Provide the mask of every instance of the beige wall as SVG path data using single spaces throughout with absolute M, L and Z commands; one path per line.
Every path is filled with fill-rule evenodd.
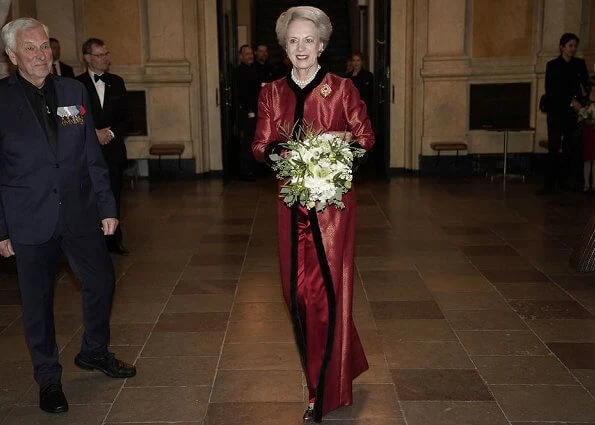
M 97 37 L 105 41 L 115 63 L 122 65 L 141 64 L 141 39 L 140 12 L 138 0 L 85 0 L 83 11 L 84 32 L 87 37 Z
M 391 167 L 417 169 L 420 155 L 434 155 L 429 146 L 433 141 L 463 141 L 469 144 L 469 154 L 501 152 L 501 137 L 485 131 L 468 131 L 468 88 L 470 83 L 532 82 L 531 125 L 536 127 L 536 141 L 546 135 L 545 116 L 537 111 L 537 100 L 542 92 L 546 62 L 558 54 L 558 38 L 563 32 L 570 31 L 583 35 L 582 51 L 591 69 L 595 55 L 595 0 L 392 0 L 391 17 L 391 79 L 395 94 L 391 109 Z M 80 57 L 79 46 L 89 35 L 106 39 L 113 54 L 113 71 L 123 76 L 129 89 L 146 90 L 148 103 L 149 136 L 130 138 L 127 142 L 131 158 L 147 158 L 150 143 L 185 143 L 184 157 L 194 159 L 198 173 L 222 168 L 220 118 L 217 92 L 219 87 L 216 0 L 35 0 L 12 0 L 18 7 L 14 14 L 21 17 L 20 10 L 35 11 L 62 41 L 65 60 L 76 62 Z M 511 151 L 537 151 L 532 132 L 515 134 L 511 142 Z M 249 27 L 250 3 L 239 1 L 238 23 Z
M 533 40 L 533 29 L 535 0 L 500 0 L 496 2 L 492 0 L 473 0 L 472 7 L 473 33 L 473 57 L 493 57 L 528 56 L 532 54 Z
M 531 131 L 516 133 L 510 137 L 510 150 L 514 152 L 544 152 L 535 143 L 547 136 L 546 116 L 539 112 L 537 106 L 539 97 L 544 91 L 545 63 L 558 55 L 558 39 L 563 32 L 574 32 L 583 36 L 580 55 L 585 56 L 591 71 L 595 57 L 595 0 L 392 0 L 391 73 L 396 99 L 391 108 L 391 151 L 390 166 L 394 168 L 418 169 L 420 155 L 435 155 L 429 145 L 436 141 L 463 142 L 468 144 L 470 154 L 502 153 L 502 134 L 485 131 L 470 131 L 468 127 L 469 99 L 469 84 L 476 83 L 528 82 L 532 84 L 530 125 L 535 128 L 535 135 Z

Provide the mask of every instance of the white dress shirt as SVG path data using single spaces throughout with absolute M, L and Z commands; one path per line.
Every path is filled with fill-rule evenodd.
M 95 77 L 95 73 L 89 70 L 88 72 L 91 78 L 91 79 L 95 86 L 100 102 L 101 107 L 103 108 L 105 93 L 105 83 L 101 80 L 95 81 L 94 75 Z M 96 74 L 99 75 L 101 74 Z

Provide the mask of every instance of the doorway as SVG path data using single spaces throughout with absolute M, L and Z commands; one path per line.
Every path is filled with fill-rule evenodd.
M 376 141 L 375 152 L 373 156 L 375 168 L 379 177 L 388 179 L 390 170 L 390 106 L 394 99 L 394 88 L 391 84 L 390 61 L 390 0 L 375 0 L 374 5 L 374 30 L 374 72 L 376 83 L 374 97 L 376 101 L 374 114 L 375 120 Z
M 219 55 L 219 90 L 217 94 L 217 100 L 221 115 L 222 160 L 223 164 L 223 173 L 226 178 L 233 175 L 239 167 L 239 139 L 235 123 L 237 122 L 234 98 L 235 88 L 234 68 L 237 61 L 237 0 L 217 0 L 218 35 Z

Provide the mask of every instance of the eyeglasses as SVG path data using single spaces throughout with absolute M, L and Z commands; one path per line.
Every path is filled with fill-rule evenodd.
M 86 54 L 99 58 L 104 58 L 110 56 L 110 52 L 106 52 L 106 53 L 95 54 L 91 53 L 86 53 Z

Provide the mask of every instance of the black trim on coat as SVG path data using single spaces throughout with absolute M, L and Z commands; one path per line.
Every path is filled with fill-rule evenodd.
M 323 406 L 325 379 L 334 343 L 334 331 L 336 320 L 336 296 L 330 270 L 323 243 L 315 208 L 308 210 L 308 215 L 312 229 L 313 238 L 326 290 L 329 315 L 326 346 L 316 388 L 316 398 L 314 406 L 314 422 L 321 422 Z M 305 336 L 297 298 L 298 276 L 298 204 L 291 206 L 291 256 L 290 309 L 294 333 L 305 375 L 308 379 L 307 368 L 307 342 Z M 320 69 L 312 82 L 302 89 L 292 79 L 290 74 L 287 78 L 287 83 L 294 92 L 296 97 L 296 103 L 294 117 L 293 137 L 299 137 L 303 123 L 305 99 L 322 81 L 328 72 L 324 69 Z M 308 381 L 309 387 L 313 384 Z

